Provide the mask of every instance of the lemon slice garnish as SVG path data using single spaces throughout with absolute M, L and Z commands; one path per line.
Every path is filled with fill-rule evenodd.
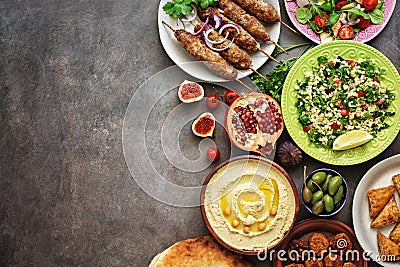
M 345 150 L 360 146 L 360 145 L 364 144 L 373 139 L 373 136 L 367 132 L 363 130 L 353 130 L 337 137 L 333 143 L 333 150 Z

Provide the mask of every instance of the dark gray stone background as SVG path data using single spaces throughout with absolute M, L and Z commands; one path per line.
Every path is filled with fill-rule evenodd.
M 157 21 L 158 1 L 95 0 L 89 1 L 2 0 L 0 4 L 0 75 L 1 79 L 0 94 L 1 147 L 0 160 L 0 266 L 146 266 L 153 256 L 178 240 L 207 234 L 198 208 L 177 208 L 160 203 L 141 190 L 133 180 L 125 163 L 122 148 L 121 136 L 124 113 L 134 92 L 143 82 L 154 74 L 173 64 L 164 51 L 158 36 Z M 349 167 L 334 167 L 344 174 L 350 187 L 349 198 L 345 207 L 335 218 L 352 225 L 351 214 L 352 196 L 358 182 L 367 170 L 382 159 L 400 153 L 400 138 L 398 137 L 384 153 L 366 163 Z M 399 69 L 399 38 L 400 14 L 398 6 L 388 26 L 370 45 L 384 52 Z M 304 37 L 295 35 L 283 27 L 281 37 L 283 45 L 307 41 Z M 302 165 L 288 170 L 297 185 L 301 185 Z M 304 162 L 310 170 L 327 165 L 305 156 Z M 299 219 L 311 217 L 302 207 Z M 288 18 L 280 1 L 283 20 L 289 22 Z M 261 70 L 270 71 L 274 65 L 269 62 Z M 201 184 L 204 178 L 199 176 L 195 184 Z M 223 147 L 222 161 L 228 157 Z M 286 132 L 279 142 L 289 138 Z M 184 151 L 190 151 L 187 144 L 183 144 Z M 164 166 L 166 172 L 171 172 L 168 166 Z M 178 178 L 185 183 L 183 175 Z

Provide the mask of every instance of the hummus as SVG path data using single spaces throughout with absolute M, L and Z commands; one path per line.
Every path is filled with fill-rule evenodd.
M 253 159 L 237 160 L 225 165 L 216 172 L 211 178 L 205 191 L 204 200 L 204 207 L 206 215 L 210 225 L 218 236 L 227 244 L 237 249 L 254 251 L 261 250 L 276 245 L 290 228 L 295 219 L 296 199 L 290 183 L 284 175 L 278 169 L 266 162 Z

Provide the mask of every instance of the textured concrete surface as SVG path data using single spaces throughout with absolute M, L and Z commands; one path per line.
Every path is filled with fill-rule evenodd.
M 178 240 L 207 234 L 198 208 L 177 208 L 158 202 L 141 190 L 131 177 L 123 156 L 121 136 L 124 113 L 135 90 L 153 74 L 173 64 L 166 55 L 158 38 L 157 21 L 158 1 L 106 1 L 36 0 L 26 1 L 4 0 L 0 2 L 0 180 L 0 266 L 146 266 L 153 256 Z M 347 178 L 350 188 L 350 196 L 344 210 L 335 217 L 351 225 L 351 212 L 352 194 L 365 171 L 384 158 L 400 153 L 400 136 L 394 143 L 377 158 L 358 166 L 338 168 Z M 383 51 L 400 69 L 398 29 L 400 25 L 400 14 L 398 6 L 390 22 L 381 35 L 369 44 Z M 282 29 L 282 43 L 286 45 L 306 40 Z M 302 168 L 288 170 L 297 184 L 301 184 Z M 311 168 L 327 166 L 306 156 L 304 163 Z M 302 208 L 299 219 L 311 217 Z M 189 184 L 193 183 L 181 175 L 178 179 Z M 268 70 L 273 66 L 268 63 L 262 70 Z M 170 172 L 169 166 L 163 166 L 165 172 Z M 288 20 L 282 8 L 283 20 Z M 286 133 L 280 140 L 289 139 Z

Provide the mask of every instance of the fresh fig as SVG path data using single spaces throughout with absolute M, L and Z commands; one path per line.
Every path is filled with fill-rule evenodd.
M 273 149 L 276 142 L 283 130 L 284 124 L 280 106 L 276 100 L 269 95 L 258 93 L 251 93 L 243 95 L 235 100 L 229 108 L 225 118 L 225 124 L 229 138 L 234 145 L 243 150 L 256 152 L 265 155 L 269 155 Z
M 277 156 L 280 162 L 285 166 L 290 167 L 294 167 L 300 163 L 302 159 L 302 153 L 300 149 L 290 141 L 284 141 L 279 147 L 277 151 Z
M 200 137 L 212 137 L 213 135 L 214 130 L 215 126 L 215 118 L 212 113 L 206 112 L 202 114 L 193 122 L 192 126 L 192 130 L 194 134 Z
M 194 102 L 199 101 L 204 97 L 204 91 L 203 87 L 199 84 L 198 83 L 185 80 L 180 86 L 178 90 L 178 96 L 180 100 L 184 103 L 190 103 Z

